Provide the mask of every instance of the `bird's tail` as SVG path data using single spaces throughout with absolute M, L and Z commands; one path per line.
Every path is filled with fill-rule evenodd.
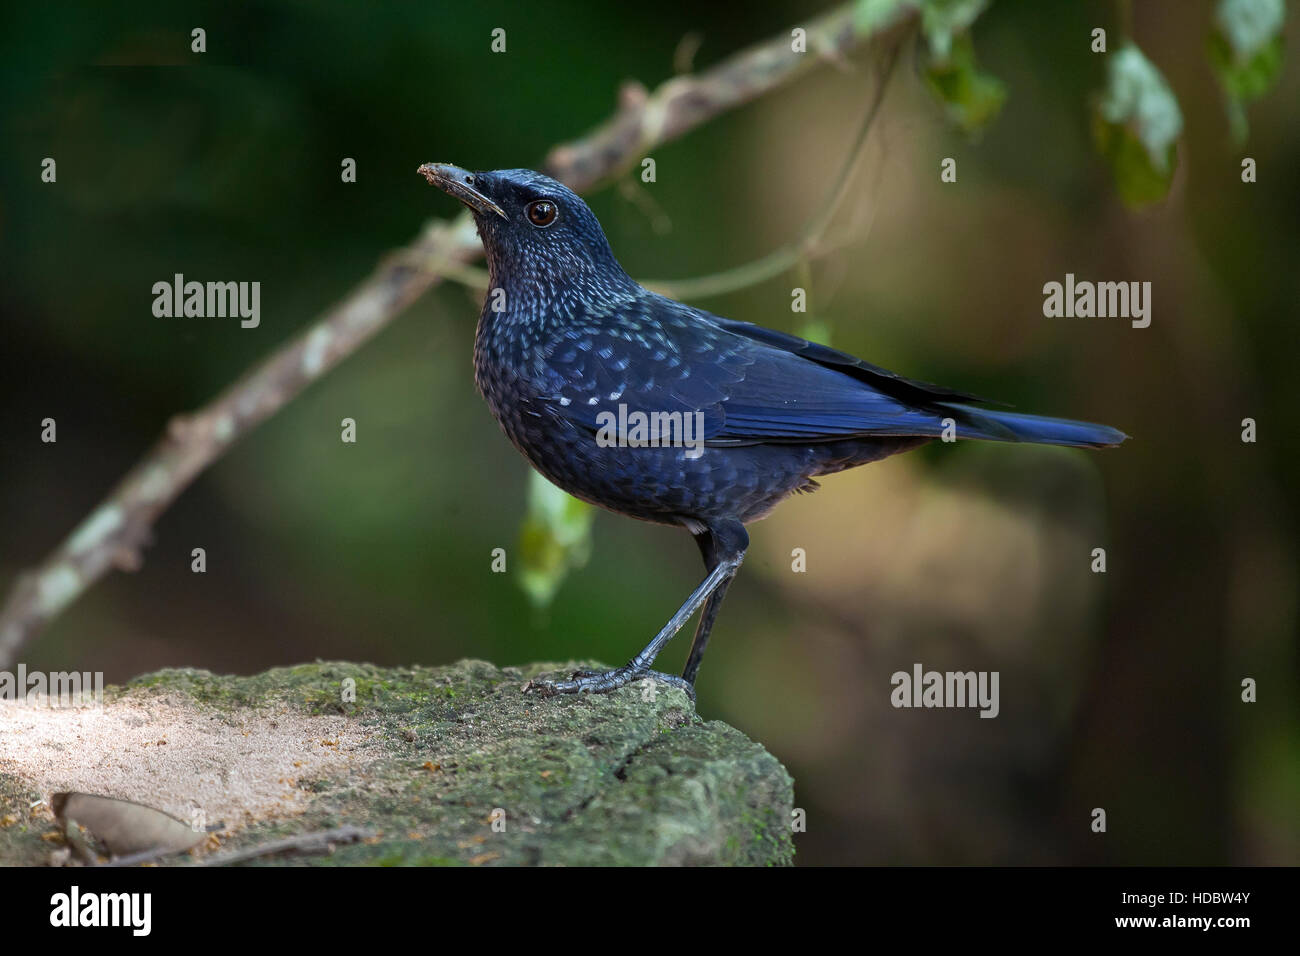
M 974 438 L 987 440 L 1047 444 L 1077 447 L 1111 447 L 1121 444 L 1128 436 L 1115 428 L 1095 423 L 979 408 L 955 403 L 944 403 L 942 407 L 954 410 L 958 438 Z

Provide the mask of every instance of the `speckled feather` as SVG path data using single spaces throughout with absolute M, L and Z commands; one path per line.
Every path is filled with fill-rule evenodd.
M 1106 427 L 976 408 L 974 396 L 904 378 L 838 351 L 752 324 L 725 319 L 650 292 L 630 278 L 615 259 L 598 221 L 578 196 L 551 179 L 526 169 L 474 173 L 476 187 L 494 199 L 508 216 L 476 215 L 488 256 L 492 287 L 479 322 L 475 351 L 476 383 L 511 441 L 541 473 L 577 497 L 632 517 L 696 528 L 727 517 L 749 522 L 762 517 L 791 492 L 816 488 L 814 478 L 912 448 L 940 435 L 946 418 L 954 421 L 957 437 L 1099 445 L 1116 443 L 1124 436 Z M 603 447 L 595 441 L 602 412 L 616 413 L 621 403 L 628 411 L 702 413 L 706 446 L 694 459 L 685 448 Z M 535 200 L 551 200 L 559 209 L 556 221 L 543 229 L 529 222 L 522 209 Z

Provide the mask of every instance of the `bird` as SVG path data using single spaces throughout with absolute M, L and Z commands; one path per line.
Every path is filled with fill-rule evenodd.
M 694 702 L 696 678 L 723 598 L 741 566 L 749 544 L 748 527 L 793 494 L 815 491 L 818 478 L 919 447 L 937 438 L 1021 442 L 1089 448 L 1116 447 L 1129 436 L 1107 425 L 1014 412 L 968 393 L 904 377 L 844 352 L 760 325 L 719 316 L 645 289 L 621 267 L 596 216 L 575 191 L 532 169 L 470 171 L 450 164 L 425 163 L 416 170 L 429 182 L 469 208 L 485 251 L 490 279 L 474 342 L 474 383 L 509 440 L 536 470 L 568 494 L 617 514 L 684 529 L 693 536 L 705 564 L 705 577 L 648 644 L 623 666 L 601 671 L 577 671 L 565 679 L 532 679 L 523 690 L 539 696 L 609 692 L 644 678 L 685 691 Z M 681 676 L 652 670 L 655 658 L 697 611 L 700 618 Z

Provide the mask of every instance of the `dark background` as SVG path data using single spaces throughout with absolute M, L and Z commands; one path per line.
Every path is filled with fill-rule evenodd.
M 902 373 L 1006 400 L 1026 410 L 1109 422 L 1134 438 L 1105 453 L 967 443 L 936 447 L 830 479 L 750 530 L 754 547 L 721 616 L 700 681 L 699 710 L 760 740 L 790 768 L 809 827 L 797 844 L 801 863 L 1296 863 L 1300 856 L 1300 732 L 1296 643 L 1297 336 L 1300 247 L 1300 84 L 1289 61 L 1277 89 L 1251 109 L 1249 141 L 1234 147 L 1206 52 L 1210 3 L 1137 3 L 1132 32 L 1180 97 L 1186 125 L 1170 199 L 1141 213 L 1124 209 L 1089 137 L 1088 103 L 1105 70 L 1087 44 L 1093 26 L 1115 27 L 1111 4 L 994 4 L 973 31 L 983 65 L 1008 86 L 1007 105 L 977 143 L 952 128 L 905 61 L 840 217 L 861 235 L 810 269 L 698 304 L 718 313 L 798 332 L 811 317 L 790 314 L 790 287 L 809 287 L 813 320 L 834 344 Z M 476 169 L 529 166 L 610 114 L 621 81 L 663 82 L 684 34 L 699 34 L 698 69 L 828 9 L 825 4 L 500 4 L 258 2 L 204 6 L 136 0 L 77 9 L 9 4 L 0 16 L 0 329 L 0 589 L 54 547 L 152 443 L 171 414 L 199 406 L 363 279 L 381 257 L 457 207 L 414 175 L 419 162 L 447 160 Z M 142 571 L 109 576 L 24 653 L 29 668 L 103 670 L 110 682 L 169 665 L 245 673 L 314 657 L 439 664 L 470 655 L 508 664 L 579 657 L 620 663 L 640 648 L 701 576 L 696 550 L 685 534 L 599 514 L 592 561 L 569 577 L 547 610 L 533 608 L 511 575 L 489 573 L 490 550 L 514 546 L 525 507 L 528 471 L 475 395 L 470 362 L 477 296 L 449 283 L 416 303 L 381 336 L 230 451 L 161 518 Z M 643 191 L 672 224 L 665 234 L 616 187 L 589 197 L 625 267 L 636 277 L 694 277 L 751 261 L 796 236 L 832 185 L 868 99 L 869 62 L 827 68 L 654 152 L 659 179 Z M 1001 671 L 1001 715 L 891 709 L 889 675 L 918 661 L 933 669 Z M 262 282 L 262 326 L 243 331 L 235 319 L 155 319 L 151 286 L 178 271 L 193 279 Z M 1043 318 L 1042 283 L 1078 278 L 1153 282 L 1153 322 Z M 939 160 L 957 158 L 958 183 L 939 183 Z M 189 53 L 191 27 L 207 29 L 208 53 Z M 341 418 L 358 420 L 358 444 L 339 442 Z M 1257 159 L 1259 183 L 1240 182 L 1241 157 Z M 1108 810 L 1107 834 L 1089 832 L 1092 807 Z M 1260 702 L 1241 703 L 1240 681 L 1258 679 Z M 489 53 L 489 32 L 507 29 L 508 53 Z M 340 183 L 342 157 L 357 159 L 359 182 Z M 190 573 L 190 550 L 207 548 L 207 574 Z M 1107 548 L 1108 573 L 1090 573 L 1092 548 Z M 44 417 L 58 420 L 58 444 L 39 442 Z M 57 158 L 58 183 L 39 181 L 44 156 Z M 1258 444 L 1239 440 L 1245 416 L 1259 422 Z M 808 573 L 790 572 L 794 547 L 808 551 Z M 663 662 L 680 668 L 684 637 Z

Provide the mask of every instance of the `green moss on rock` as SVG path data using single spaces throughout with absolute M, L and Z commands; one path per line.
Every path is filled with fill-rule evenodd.
M 701 720 L 683 692 L 638 684 L 611 694 L 541 699 L 519 693 L 524 681 L 542 672 L 565 672 L 577 666 L 540 664 L 504 669 L 469 659 L 445 668 L 388 668 L 340 662 L 316 662 L 240 677 L 187 669 L 160 670 L 110 690 L 105 703 L 160 694 L 218 718 L 246 721 L 287 707 L 308 714 L 341 715 L 367 732 L 354 770 L 298 783 L 313 796 L 301 815 L 260 821 L 231 833 L 225 848 L 247 847 L 303 832 L 350 824 L 378 832 L 373 841 L 339 847 L 332 856 L 271 858 L 260 863 L 326 865 L 536 865 L 789 864 L 794 857 L 791 835 L 792 781 L 778 760 L 726 723 Z M 49 849 L 37 826 L 0 828 L 0 859 L 28 862 Z M 30 790 L 0 776 L 0 815 L 30 799 Z

